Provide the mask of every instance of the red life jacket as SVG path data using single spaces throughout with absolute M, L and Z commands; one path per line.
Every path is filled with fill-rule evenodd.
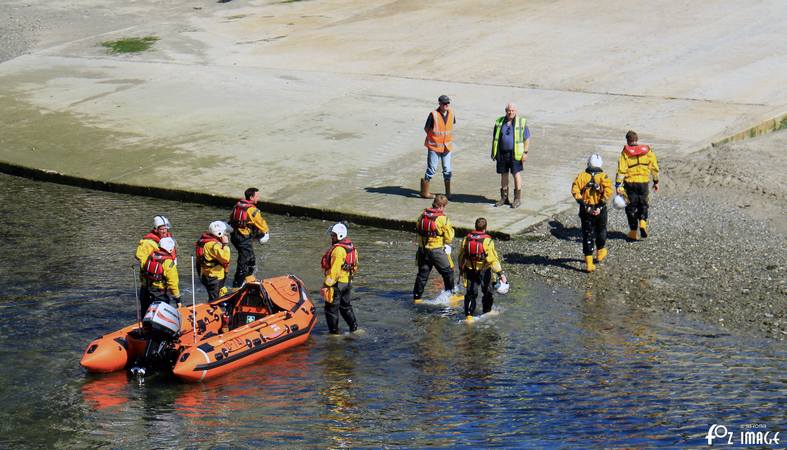
M 161 238 L 164 237 L 172 237 L 172 233 L 168 232 L 167 231 L 165 235 L 160 237 L 157 233 L 153 230 L 144 235 L 142 239 L 148 239 L 153 241 L 157 244 L 159 243 Z
M 466 257 L 473 262 L 483 262 L 486 258 L 486 254 L 484 246 L 484 240 L 492 237 L 485 232 L 476 230 L 467 235 L 465 253 Z
M 246 228 L 248 224 L 249 216 L 248 209 L 253 206 L 255 206 L 255 204 L 249 200 L 241 199 L 237 203 L 234 207 L 231 214 L 229 222 L 235 228 Z
M 167 259 L 174 260 L 175 256 L 162 250 L 156 250 L 148 258 L 143 268 L 143 276 L 147 279 L 154 282 L 163 280 L 164 264 Z
M 160 237 L 155 233 L 151 231 L 141 238 L 144 240 L 146 239 L 151 240 L 158 244 L 160 241 L 161 237 Z
M 197 270 L 200 271 L 202 267 L 212 267 L 220 263 L 214 260 L 209 261 L 205 259 L 205 245 L 210 242 L 214 242 L 222 244 L 221 240 L 212 234 L 205 232 L 201 236 L 199 240 L 197 241 L 195 246 L 196 252 Z M 226 270 L 229 264 L 221 264 Z
M 633 145 L 635 146 L 624 145 L 624 150 L 627 155 L 633 157 L 637 156 L 641 156 L 647 153 L 651 148 L 647 145 Z
M 330 264 L 331 257 L 333 250 L 337 247 L 343 247 L 346 251 L 345 261 L 342 266 L 342 269 L 351 273 L 352 274 L 357 271 L 357 250 L 355 249 L 353 243 L 348 239 L 346 238 L 335 243 L 323 256 L 321 260 L 321 266 L 325 273 L 327 274 L 331 267 Z
M 431 208 L 426 208 L 423 212 L 417 223 L 417 230 L 418 234 L 424 237 L 433 237 L 438 235 L 438 231 L 436 222 L 437 218 L 444 215 L 444 211 Z

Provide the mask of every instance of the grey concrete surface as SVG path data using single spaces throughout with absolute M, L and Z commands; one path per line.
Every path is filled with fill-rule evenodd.
M 95 0 L 80 2 L 27 0 L 27 17 L 61 18 L 57 27 L 39 27 L 28 53 L 0 64 L 0 161 L 103 181 L 233 196 L 252 184 L 261 188 L 266 202 L 355 215 L 411 222 L 428 201 L 417 198 L 418 180 L 424 173 L 423 123 L 439 94 L 451 95 L 457 117 L 453 191 L 449 214 L 457 225 L 469 229 L 477 216 L 487 216 L 494 230 L 513 235 L 571 206 L 570 183 L 590 153 L 601 153 L 611 173 L 627 129 L 635 129 L 662 160 L 684 155 L 764 123 L 775 125 L 756 128 L 755 134 L 777 126 L 787 107 L 787 41 L 783 40 L 787 6 L 783 1 L 651 2 L 514 1 L 472 2 L 238 1 L 219 3 Z M 518 104 L 534 135 L 526 167 L 523 206 L 518 210 L 491 207 L 500 185 L 489 155 L 492 124 L 509 100 Z M 109 55 L 99 42 L 116 38 L 149 35 L 161 37 L 152 49 L 141 54 Z M 443 192 L 439 174 L 432 191 Z

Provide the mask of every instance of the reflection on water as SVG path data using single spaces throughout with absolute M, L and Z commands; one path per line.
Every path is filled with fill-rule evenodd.
M 121 373 L 97 377 L 83 373 L 77 362 L 90 339 L 135 320 L 131 267 L 133 249 L 154 214 L 168 214 L 180 246 L 182 281 L 189 284 L 187 259 L 202 228 L 229 212 L 222 209 L 75 189 L 0 175 L 3 247 L 0 284 L 0 402 L 0 447 L 172 447 L 229 445 L 254 447 L 499 446 L 503 447 L 702 445 L 709 425 L 761 423 L 776 431 L 785 427 L 785 345 L 778 343 L 747 340 L 708 327 L 629 309 L 612 301 L 571 291 L 555 291 L 539 285 L 518 286 L 495 304 L 497 314 L 467 326 L 458 309 L 443 305 L 412 305 L 409 299 L 414 275 L 413 242 L 409 234 L 351 227 L 351 235 L 360 247 L 362 266 L 355 293 L 358 318 L 364 334 L 329 337 L 321 320 L 308 344 L 210 383 L 189 385 L 152 377 L 141 386 Z M 326 222 L 272 216 L 272 239 L 260 252 L 263 275 L 298 273 L 315 294 L 320 282 L 319 258 L 327 245 Z M 441 289 L 438 283 L 429 286 L 431 296 Z M 206 297 L 198 284 L 197 299 Z

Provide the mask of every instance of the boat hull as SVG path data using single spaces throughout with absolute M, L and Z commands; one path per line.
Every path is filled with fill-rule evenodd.
M 139 326 L 134 324 L 112 333 L 97 338 L 88 345 L 79 363 L 90 373 L 108 373 L 122 370 L 131 361 L 144 351 L 146 340 L 136 337 Z
M 181 354 L 173 370 L 175 376 L 187 382 L 197 382 L 212 379 L 226 374 L 304 343 L 308 338 L 316 323 L 316 319 L 312 313 L 311 318 L 301 318 L 307 320 L 305 327 L 296 326 L 297 330 L 292 330 L 292 325 L 287 325 L 290 329 L 276 336 L 266 336 L 270 330 L 266 329 L 251 328 L 234 333 L 230 336 L 224 335 L 204 341 Z
M 199 382 L 225 375 L 239 368 L 249 365 L 303 343 L 308 339 L 317 321 L 314 306 L 307 296 L 305 287 L 296 276 L 282 276 L 248 284 L 240 290 L 208 303 L 196 305 L 194 309 L 185 307 L 178 309 L 181 316 L 181 329 L 177 341 L 172 344 L 178 353 L 171 370 L 176 377 L 187 382 Z M 144 354 L 147 342 L 136 323 L 94 340 L 87 346 L 80 363 L 90 373 L 107 373 L 121 370 L 135 363 Z M 229 304 L 231 326 L 223 317 Z

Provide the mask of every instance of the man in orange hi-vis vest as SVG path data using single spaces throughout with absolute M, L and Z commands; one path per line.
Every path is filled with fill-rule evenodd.
M 430 181 L 435 174 L 438 163 L 442 163 L 443 175 L 445 185 L 446 197 L 451 197 L 451 153 L 453 149 L 453 139 L 452 135 L 453 127 L 456 122 L 453 111 L 450 107 L 450 98 L 442 94 L 438 99 L 439 107 L 431 112 L 427 118 L 424 129 L 426 133 L 424 145 L 427 149 L 427 166 L 425 174 L 421 181 L 420 197 L 425 198 L 435 198 L 429 191 Z

